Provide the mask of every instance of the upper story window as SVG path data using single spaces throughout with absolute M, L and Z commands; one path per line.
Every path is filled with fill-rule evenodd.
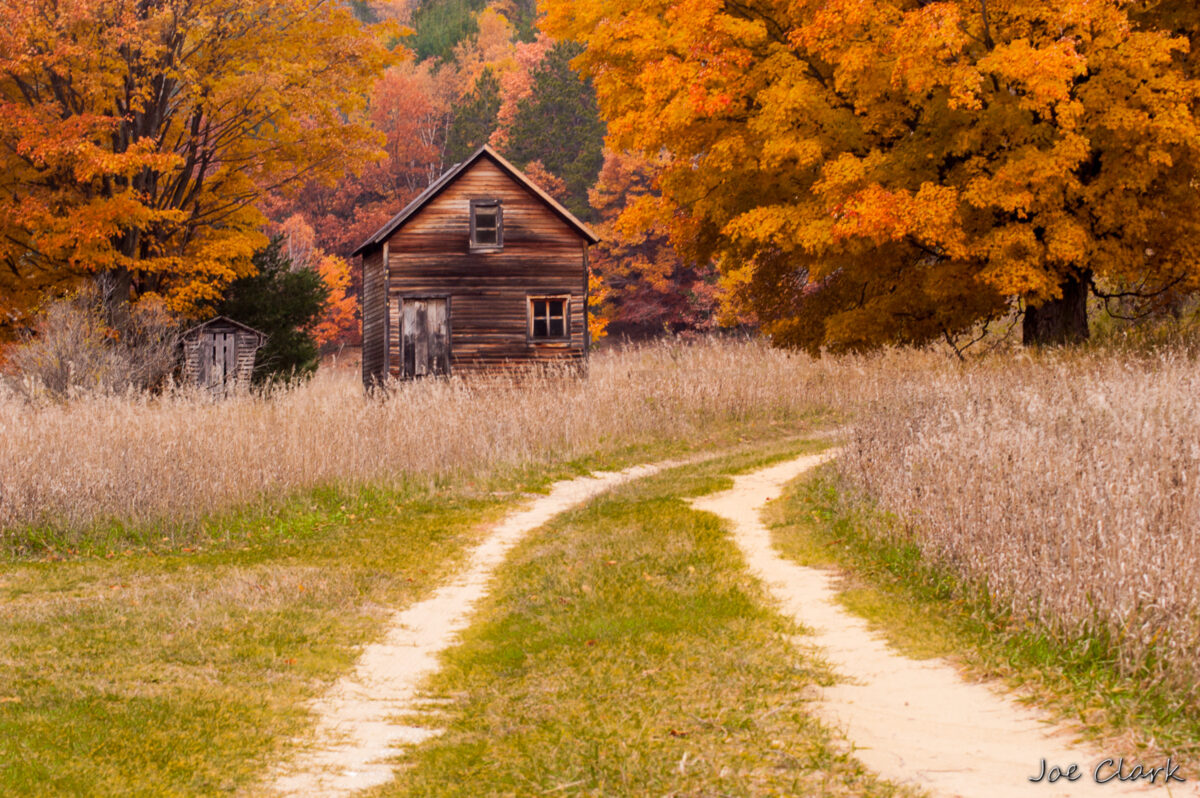
M 501 204 L 499 200 L 489 199 L 476 199 L 471 201 L 470 247 L 474 250 L 497 250 L 503 247 L 503 217 Z

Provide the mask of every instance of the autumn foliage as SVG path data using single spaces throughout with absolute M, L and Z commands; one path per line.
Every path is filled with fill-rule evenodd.
M 312 330 L 313 339 L 319 347 L 327 347 L 336 343 L 359 342 L 359 326 L 357 310 L 357 297 L 352 288 L 351 269 L 345 258 L 325 252 L 318 244 L 315 233 L 301 215 L 295 214 L 278 226 L 281 252 L 293 271 L 313 269 L 319 277 L 327 294 L 324 309 Z
M 776 343 L 813 350 L 961 339 L 990 322 L 1022 314 L 1027 342 L 1068 341 L 1086 337 L 1089 296 L 1120 300 L 1122 307 L 1172 307 L 1200 286 L 1199 11 L 1189 0 L 754 0 L 732 3 L 715 0 L 548 0 L 540 26 L 528 0 L 328 3 L 323 0 L 14 0 L 0 9 L 0 320 L 18 325 L 46 294 L 61 294 L 96 275 L 110 304 L 156 295 L 177 315 L 213 308 L 231 282 L 252 272 L 251 255 L 293 220 L 308 229 L 314 261 L 335 300 L 320 334 L 328 341 L 352 340 L 356 270 L 342 258 L 454 162 L 488 141 L 603 233 L 593 259 L 594 306 L 612 331 L 639 335 L 757 321 Z M 409 58 L 395 18 L 418 26 Z
M 719 290 L 716 271 L 710 264 L 690 264 L 677 254 L 669 239 L 669 220 L 661 218 L 666 209 L 654 187 L 660 164 L 635 153 L 607 151 L 596 186 L 588 196 L 600 219 L 596 229 L 602 240 L 589 259 L 594 280 L 590 292 L 601 327 L 613 336 L 646 337 L 666 332 L 705 331 L 716 327 Z
M 356 174 L 343 172 L 336 181 L 314 179 L 305 183 L 299 191 L 270 197 L 266 205 L 267 214 L 280 222 L 298 214 L 314 230 L 317 241 L 324 250 L 345 257 L 442 172 L 445 165 L 444 149 L 452 102 L 456 95 L 454 70 L 407 60 L 384 71 L 368 96 L 367 120 L 380 139 L 384 156 L 367 164 Z
M 1200 25 L 1194 4 L 1089 0 L 877 0 L 745 1 L 549 0 L 546 29 L 588 45 L 577 61 L 594 80 L 613 147 L 670 155 L 660 180 L 664 198 L 680 211 L 671 236 L 698 261 L 718 257 L 728 282 L 778 343 L 812 349 L 952 338 L 1017 308 L 1025 310 L 1025 338 L 1036 343 L 1085 337 L 1087 292 L 1144 296 L 1195 287 L 1200 279 L 1200 198 L 1197 194 L 1197 82 L 1188 38 Z
M 251 271 L 251 255 L 266 242 L 259 202 L 267 193 L 285 191 L 305 180 L 332 180 L 365 164 L 378 150 L 376 135 L 361 119 L 371 82 L 393 58 L 379 31 L 366 29 L 343 4 L 312 0 L 65 0 L 12 0 L 0 7 L 0 292 L 9 318 L 18 317 L 44 291 L 60 291 L 85 276 L 106 275 L 110 302 L 157 294 L 176 312 L 191 313 L 217 299 L 232 280 Z

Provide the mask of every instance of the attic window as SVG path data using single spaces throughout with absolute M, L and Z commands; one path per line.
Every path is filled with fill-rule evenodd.
M 499 200 L 491 200 L 477 199 L 471 201 L 471 231 L 470 244 L 472 249 L 497 250 L 502 248 L 503 240 L 502 208 Z
M 563 339 L 568 338 L 568 319 L 569 297 L 529 297 L 529 335 L 531 339 Z

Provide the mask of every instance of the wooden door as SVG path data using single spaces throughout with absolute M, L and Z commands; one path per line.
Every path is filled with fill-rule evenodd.
M 202 334 L 200 345 L 200 386 L 214 390 L 222 390 L 236 379 L 237 349 L 235 333 L 211 332 Z
M 400 346 L 401 376 L 405 378 L 450 374 L 449 301 L 444 298 L 404 298 L 402 302 Z

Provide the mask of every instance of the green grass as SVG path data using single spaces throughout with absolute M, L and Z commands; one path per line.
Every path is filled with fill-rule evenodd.
M 198 551 L 24 565 L 6 570 L 0 584 L 0 795 L 192 795 L 225 792 L 253 779 L 279 745 L 309 722 L 303 703 L 353 663 L 355 645 L 378 631 L 387 607 L 406 605 L 432 589 L 476 537 L 481 523 L 499 512 L 512 494 L 494 497 L 458 490 L 412 490 L 341 496 L 330 508 L 331 493 L 287 510 L 287 524 L 256 524 L 250 516 Z
M 397 781 L 375 791 L 375 796 L 526 795 L 896 795 L 898 790 L 864 770 L 807 712 L 814 685 L 828 682 L 829 674 L 792 644 L 799 630 L 771 609 L 760 585 L 748 576 L 740 556 L 717 517 L 692 510 L 683 499 L 728 487 L 728 474 L 812 449 L 811 444 L 781 443 L 673 470 L 618 489 L 556 519 L 518 547 L 503 566 L 477 620 L 447 657 L 431 688 L 433 694 L 455 699 L 447 714 L 423 721 L 446 727 L 444 734 L 412 750 Z
M 304 704 L 352 666 L 359 645 L 378 636 L 389 613 L 424 597 L 454 569 L 489 519 L 500 517 L 525 492 L 543 490 L 551 481 L 591 470 L 690 454 L 753 435 L 787 437 L 806 425 L 799 419 L 796 425 L 751 423 L 714 430 L 707 440 L 626 446 L 614 441 L 591 457 L 477 478 L 459 477 L 389 488 L 324 489 L 181 523 L 132 528 L 110 525 L 85 534 L 52 529 L 5 552 L 8 564 L 0 573 L 0 795 L 222 795 L 255 782 L 312 719 Z
M 1028 621 L 1018 621 L 988 597 L 985 587 L 965 581 L 949 569 L 929 562 L 915 543 L 884 532 L 896 521 L 877 511 L 866 498 L 853 494 L 828 465 L 792 484 L 766 511 L 776 547 L 786 556 L 806 565 L 838 567 L 844 576 L 838 597 L 845 607 L 864 618 L 897 649 L 914 658 L 949 657 L 980 677 L 1000 678 L 1068 721 L 1076 722 L 1092 738 L 1103 742 L 1106 751 L 1142 756 L 1169 753 L 1192 763 L 1200 752 L 1200 710 L 1189 697 L 1168 693 L 1147 679 L 1118 673 L 1112 641 L 1096 638 L 1058 639 Z

